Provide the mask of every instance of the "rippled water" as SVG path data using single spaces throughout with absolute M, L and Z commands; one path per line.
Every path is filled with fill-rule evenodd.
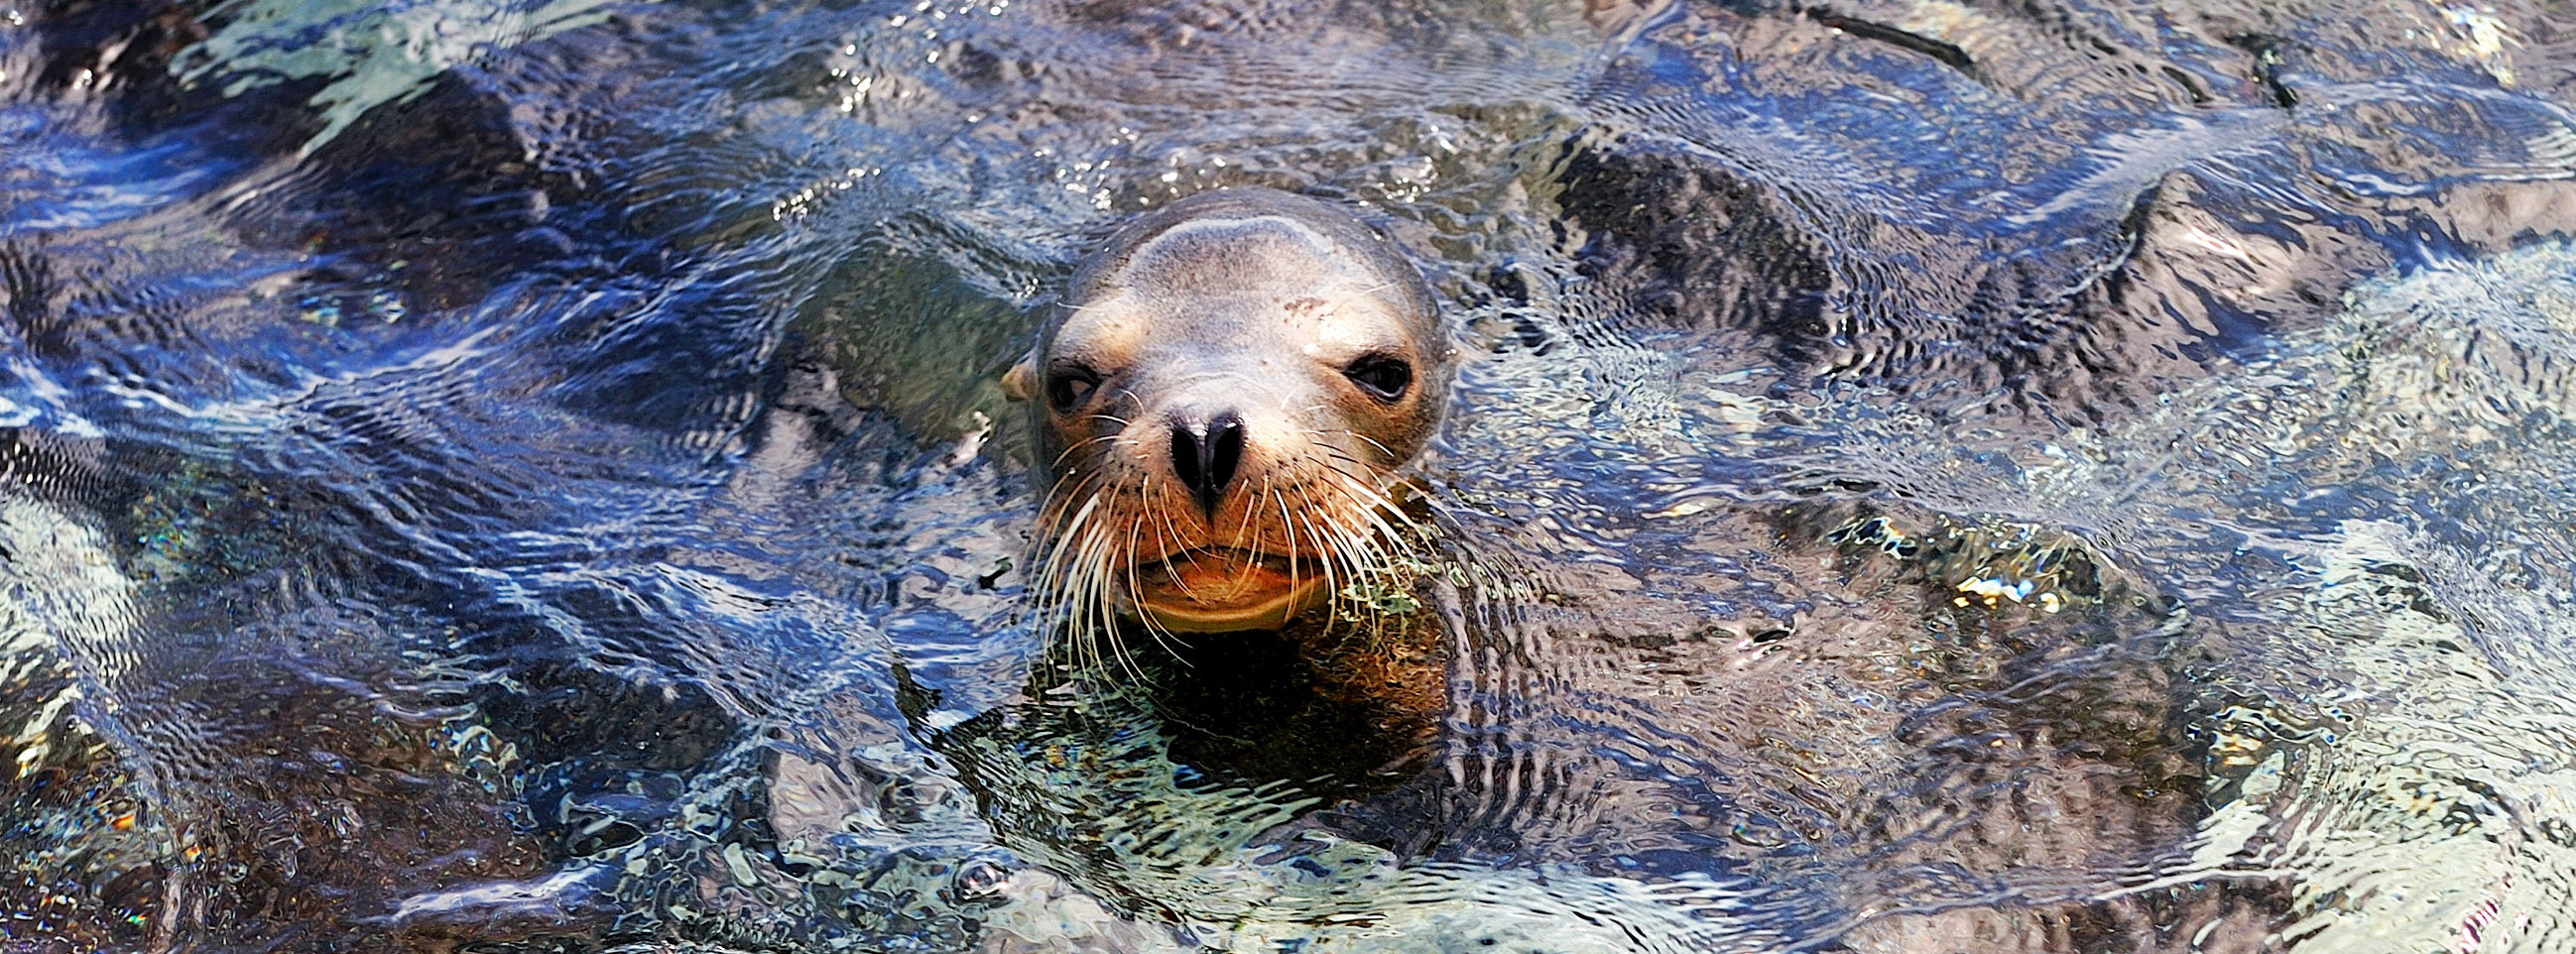
M 1046 2 L 671 5 L 420 0 L 365 9 L 240 0 L 208 5 L 0 5 L 0 474 L 1 950 L 1756 951 L 2033 950 L 2568 951 L 2576 934 L 2576 34 L 2556 3 L 2013 4 Z M 1411 590 L 1348 594 L 1333 624 L 1155 644 L 1114 666 L 1082 666 L 1022 602 L 1033 510 L 1021 413 L 996 386 L 1075 258 L 1133 211 L 1234 183 L 1294 188 L 1342 201 L 1394 234 L 1445 297 L 1464 360 L 1446 431 L 1418 469 L 1429 492 Z

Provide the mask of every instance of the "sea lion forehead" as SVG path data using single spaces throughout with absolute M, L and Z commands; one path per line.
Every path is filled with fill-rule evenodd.
M 1249 334 L 1270 337 L 1324 360 L 1346 360 L 1354 354 L 1424 344 L 1438 321 L 1419 276 L 1376 232 L 1344 209 L 1310 198 L 1262 188 L 1237 188 L 1193 195 L 1140 218 L 1119 231 L 1071 282 L 1054 343 L 1076 351 L 1099 347 L 1102 354 L 1128 358 L 1152 339 L 1197 351 L 1207 338 L 1250 348 Z
M 1254 214 L 1188 219 L 1145 238 L 1123 256 L 1116 283 L 1148 296 L 1234 294 L 1251 295 L 1309 288 L 1350 276 L 1349 255 L 1335 238 L 1301 219 L 1283 214 Z

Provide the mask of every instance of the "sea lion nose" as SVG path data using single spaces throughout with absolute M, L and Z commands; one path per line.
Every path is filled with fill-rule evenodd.
M 1202 427 L 1195 427 L 1176 419 L 1171 426 L 1171 453 L 1174 472 L 1182 484 L 1188 488 L 1204 513 L 1213 515 L 1241 460 L 1244 442 L 1244 423 L 1236 413 L 1230 411 L 1214 416 Z

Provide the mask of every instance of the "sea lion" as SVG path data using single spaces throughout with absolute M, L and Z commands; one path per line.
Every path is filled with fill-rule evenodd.
M 1039 593 L 1046 609 L 1069 611 L 1080 629 L 1132 616 L 1159 630 L 1203 632 L 1277 628 L 1350 582 L 1385 570 L 1407 518 L 1397 507 L 1398 469 L 1416 456 L 1443 416 L 1453 355 L 1439 311 L 1423 278 L 1386 237 L 1334 205 L 1269 189 L 1232 188 L 1186 198 L 1126 224 L 1078 269 L 1030 353 L 1005 376 L 1005 392 L 1031 403 L 1038 454 L 1053 482 L 1043 504 Z

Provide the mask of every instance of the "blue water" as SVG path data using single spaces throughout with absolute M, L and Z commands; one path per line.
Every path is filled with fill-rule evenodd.
M 2548 4 L 1964 5 L 1007 2 L 700 5 L 427 1 L 362 8 L 245 0 L 211 5 L 0 7 L 0 754 L 0 950 L 932 951 L 2576 950 L 2576 247 L 2576 35 Z M 1448 421 L 1415 475 L 1426 491 L 1410 591 L 1359 595 L 1286 633 L 1202 637 L 1088 665 L 1025 600 L 1036 503 L 1021 409 L 998 390 L 1072 263 L 1126 216 L 1200 190 L 1252 183 L 1323 195 L 1387 230 L 1440 291 L 1463 359 Z

